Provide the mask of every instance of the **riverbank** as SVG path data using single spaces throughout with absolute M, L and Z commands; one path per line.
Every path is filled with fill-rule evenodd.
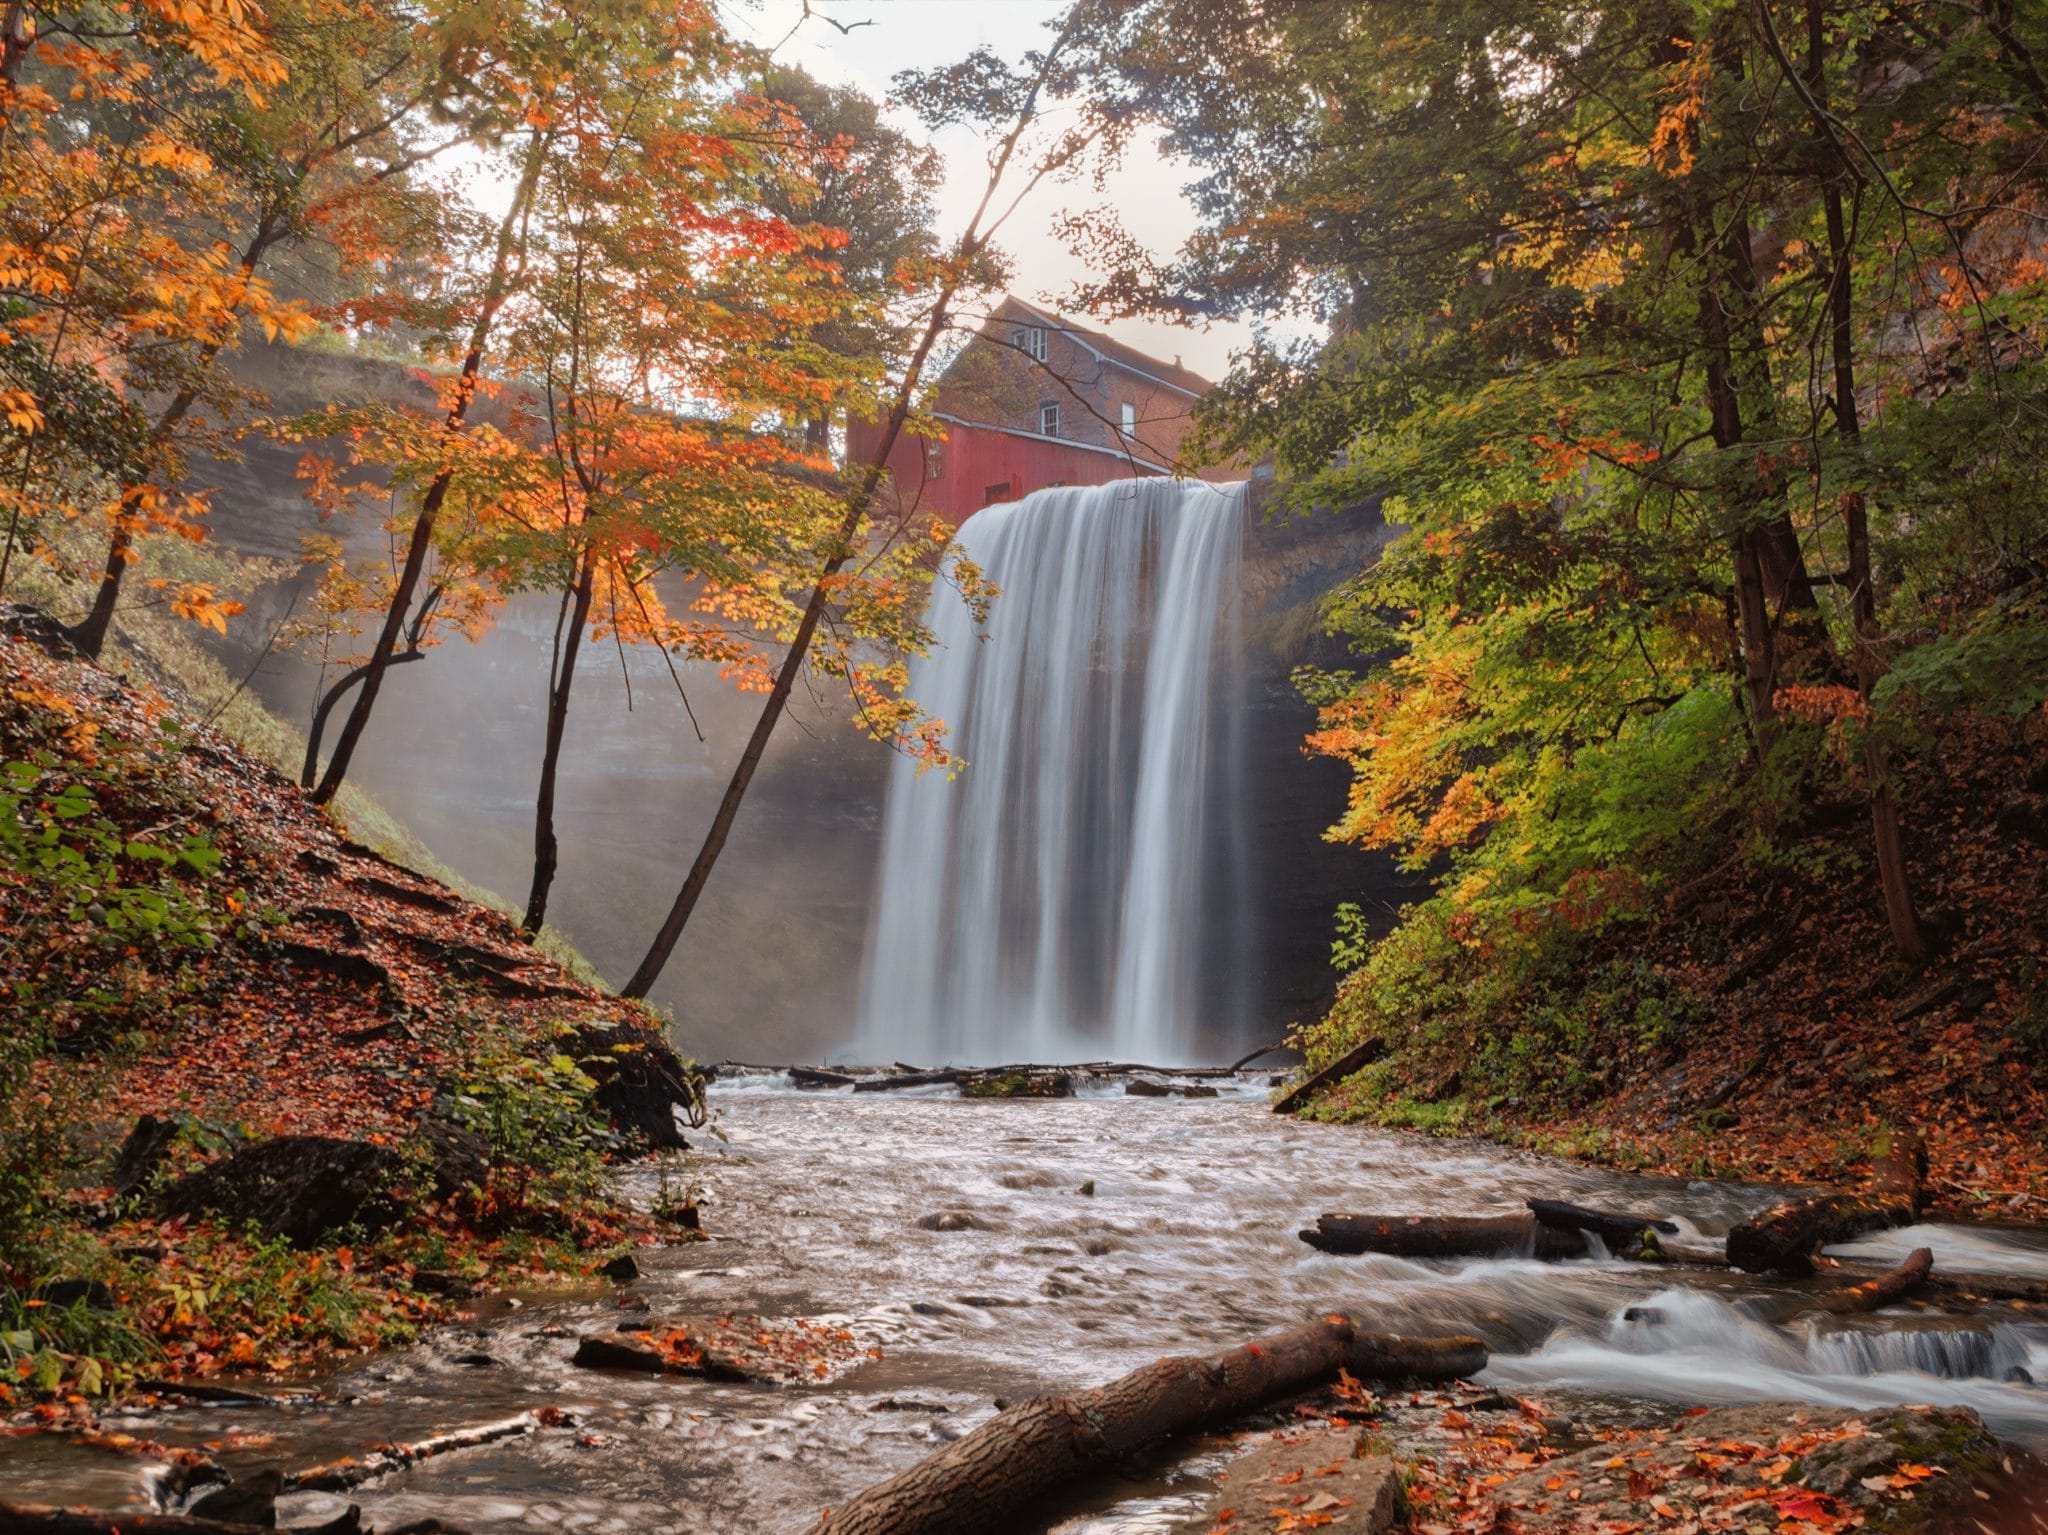
M 1886 1126 L 1915 1124 L 1927 1131 L 1937 1209 L 1984 1220 L 2048 1218 L 2048 763 L 2001 720 L 1951 722 L 1904 770 L 1911 867 L 1935 950 L 1923 964 L 1895 957 L 1869 869 L 1869 826 L 1858 801 L 1813 805 L 1783 828 L 1768 863 L 1732 856 L 1624 920 L 1596 920 L 1585 934 L 1560 921 L 1512 958 L 1410 925 L 1391 942 L 1404 950 L 1352 972 L 1331 1015 L 1304 1035 L 1311 1068 L 1377 1039 L 1382 1055 L 1319 1097 L 1308 1111 L 1320 1118 L 1480 1136 L 1645 1172 L 1792 1182 L 1855 1183 Z
M 296 1370 L 336 1355 L 410 1339 L 483 1291 L 574 1278 L 672 1227 L 611 1197 L 607 1164 L 684 1140 L 676 1119 L 702 1110 L 653 1013 L 605 995 L 524 941 L 508 919 L 362 844 L 177 694 L 51 654 L 17 633 L 1 635 L 0 985 L 8 993 L 7 1073 L 25 1084 L 0 1110 L 0 1402 L 97 1398 L 171 1380 Z
M 1964 1465 L 1917 1451 L 1865 1469 L 1812 1506 L 1795 1502 L 1813 1452 L 1838 1442 L 1882 1452 L 1882 1422 L 1916 1404 L 1982 1417 L 2010 1454 L 2048 1444 L 2048 1393 L 2008 1375 L 2016 1367 L 2048 1375 L 2048 1335 L 2026 1306 L 1956 1303 L 1949 1291 L 1867 1317 L 1764 1321 L 1831 1280 L 1783 1281 L 1590 1257 L 1554 1264 L 1501 1255 L 1438 1262 L 1318 1253 L 1296 1235 L 1322 1211 L 1352 1208 L 1510 1212 L 1532 1195 L 1671 1214 L 1688 1242 L 1709 1242 L 1769 1199 L 1756 1187 L 1632 1176 L 1475 1142 L 1301 1122 L 1269 1113 L 1261 1079 L 1215 1099 L 1094 1095 L 1021 1101 L 966 1098 L 946 1084 L 891 1094 L 796 1088 L 783 1076 L 721 1078 L 711 1090 L 723 1136 L 688 1153 L 709 1240 L 639 1249 L 639 1276 L 623 1285 L 477 1301 L 470 1321 L 430 1330 L 416 1347 L 348 1360 L 301 1382 L 309 1397 L 105 1414 L 103 1428 L 215 1460 L 237 1478 L 271 1467 L 293 1472 L 554 1407 L 565 1419 L 334 1490 L 304 1487 L 279 1503 L 280 1524 L 304 1528 L 359 1508 L 380 1531 L 428 1517 L 477 1535 L 556 1529 L 641 1535 L 786 1535 L 957 1440 L 1008 1404 L 1112 1381 L 1164 1355 L 1208 1356 L 1340 1310 L 1392 1332 L 1478 1334 L 1492 1359 L 1472 1385 L 1319 1394 L 1159 1450 L 1081 1488 L 1036 1525 L 1070 1535 L 1160 1535 L 1246 1481 L 1226 1476 L 1241 1433 L 1343 1419 L 1433 1494 L 1410 1505 L 1416 1533 L 1528 1499 L 1555 1475 L 1622 1519 L 1672 1527 L 1655 1506 L 1785 1530 L 1776 1500 L 1823 1515 L 1925 1504 L 1904 1464 Z M 578 1366 L 588 1337 L 618 1340 L 724 1319 L 759 1318 L 785 1333 L 828 1328 L 838 1351 L 825 1373 L 758 1381 Z M 0 1477 L 35 1501 L 149 1507 L 151 1463 L 49 1435 L 0 1442 Z M 1897 1235 L 1935 1249 L 1937 1270 L 2048 1274 L 2048 1245 L 2024 1234 L 1942 1226 Z M 1674 1458 L 1727 1411 L 1750 1414 L 1718 1468 L 1711 1477 Z M 636 1162 L 613 1170 L 620 1199 L 640 1207 L 662 1196 L 663 1168 Z M 1240 1529 L 1284 1528 L 1233 1499 Z M 1641 1482 L 1588 1463 L 1597 1450 L 1640 1471 Z

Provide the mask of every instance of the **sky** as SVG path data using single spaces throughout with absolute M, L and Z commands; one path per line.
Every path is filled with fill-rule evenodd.
M 730 30 L 829 83 L 853 86 L 884 100 L 897 70 L 948 65 L 983 44 L 1010 63 L 1050 39 L 1045 24 L 1061 15 L 1064 0 L 811 0 L 814 17 L 804 20 L 802 0 L 719 0 L 719 11 Z M 1014 291 L 1027 301 L 1056 306 L 1086 269 L 1052 231 L 1059 214 L 1110 202 L 1118 206 L 1128 229 L 1162 255 L 1171 254 L 1194 229 L 1195 217 L 1183 193 L 1193 171 L 1163 155 L 1149 136 L 1134 144 L 1104 193 L 1089 183 L 1041 185 L 1005 226 L 997 243 L 1015 259 Z M 1236 323 L 1214 323 L 1203 329 L 1138 320 L 1103 323 L 1079 313 L 1073 317 L 1163 360 L 1176 360 L 1214 381 L 1227 371 L 1230 352 L 1249 344 L 1249 329 Z M 933 141 L 947 160 L 948 176 L 937 200 L 937 229 L 943 238 L 957 232 L 971 213 L 985 186 L 987 142 L 972 130 L 954 127 Z M 931 137 L 913 116 L 896 110 L 889 120 L 922 141 Z M 843 34 L 819 15 L 850 25 L 864 23 Z

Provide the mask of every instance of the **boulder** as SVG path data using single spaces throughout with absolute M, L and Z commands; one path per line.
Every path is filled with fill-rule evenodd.
M 1390 1458 L 1360 1453 L 1360 1432 L 1352 1427 L 1305 1433 L 1285 1430 L 1255 1442 L 1216 1474 L 1218 1485 L 1199 1513 L 1172 1526 L 1175 1535 L 1207 1535 L 1214 1530 L 1243 1528 L 1249 1534 L 1275 1529 L 1327 1529 L 1334 1535 L 1376 1535 L 1394 1525 L 1399 1507 L 1400 1478 Z
M 252 1224 L 265 1235 L 308 1245 L 348 1227 L 382 1230 L 397 1222 L 403 1206 L 397 1192 L 404 1160 L 393 1147 L 327 1136 L 279 1136 L 249 1146 L 177 1180 L 166 1190 L 162 1203 L 166 1214 L 185 1217 L 216 1216 L 235 1226 Z
M 678 1124 L 678 1109 L 685 1120 L 696 1120 L 701 1113 L 703 1080 L 693 1074 L 665 1044 L 646 1040 L 633 1046 L 594 1056 L 586 1069 L 600 1081 L 593 1102 L 607 1113 L 615 1129 L 655 1150 L 689 1148 Z
M 444 1117 L 430 1114 L 419 1122 L 412 1139 L 431 1156 L 436 1197 L 445 1198 L 470 1190 L 481 1190 L 488 1179 L 491 1161 L 489 1147 L 481 1134 Z
M 148 1184 L 161 1169 L 187 1120 L 185 1116 L 174 1114 L 160 1117 L 147 1112 L 139 1117 L 119 1149 L 109 1179 L 115 1198 L 126 1197 Z

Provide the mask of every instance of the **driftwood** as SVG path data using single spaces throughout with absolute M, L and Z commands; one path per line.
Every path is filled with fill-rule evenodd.
M 1920 1137 L 1911 1131 L 1892 1132 L 1879 1147 L 1870 1190 L 1862 1194 L 1830 1194 L 1781 1202 L 1729 1231 L 1726 1254 L 1733 1265 L 1747 1271 L 1802 1275 L 1812 1272 L 1814 1254 L 1824 1245 L 1917 1221 L 1926 1205 L 1927 1154 Z
M 1407 1257 L 1438 1258 L 1520 1254 L 1550 1260 L 1587 1256 L 1588 1248 L 1578 1231 L 1561 1231 L 1541 1224 L 1531 1215 L 1468 1217 L 1323 1214 L 1316 1228 L 1299 1232 L 1300 1239 L 1322 1251 L 1341 1254 L 1373 1253 Z
M 1389 1047 L 1376 1036 L 1363 1042 L 1333 1062 L 1304 1078 L 1273 1104 L 1274 1113 L 1289 1113 L 1329 1086 L 1333 1085 L 1382 1057 Z
M 1485 1364 L 1486 1350 L 1475 1337 L 1411 1338 L 1357 1332 L 1347 1318 L 1333 1317 L 1214 1356 L 1165 1358 L 1094 1390 L 1044 1397 L 1009 1408 L 914 1467 L 825 1513 L 813 1535 L 940 1535 L 997 1528 L 1020 1517 L 1045 1496 L 1161 1440 L 1216 1424 L 1329 1381 L 1342 1369 L 1369 1378 L 1449 1379 L 1473 1373 Z
M 1645 1251 L 1661 1251 L 1660 1236 L 1676 1234 L 1680 1229 L 1675 1222 L 1656 1217 L 1597 1210 L 1559 1201 L 1531 1198 L 1526 1202 L 1536 1221 L 1547 1228 L 1565 1232 L 1588 1232 L 1600 1238 L 1616 1256 L 1631 1257 Z
M 425 1460 L 454 1451 L 477 1447 L 530 1433 L 546 1421 L 544 1412 L 527 1412 L 402 1444 L 396 1443 L 375 1446 L 361 1456 L 346 1458 L 288 1474 L 283 1479 L 283 1488 L 293 1491 L 344 1491 Z

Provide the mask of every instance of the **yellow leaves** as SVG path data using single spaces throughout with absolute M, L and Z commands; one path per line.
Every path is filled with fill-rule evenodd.
M 152 131 L 144 136 L 137 145 L 135 151 L 139 163 L 146 167 L 168 169 L 189 175 L 205 175 L 212 169 L 212 158 L 202 150 L 180 142 L 160 132 Z
M 151 586 L 170 589 L 169 606 L 174 615 L 200 624 L 224 635 L 227 631 L 227 618 L 244 611 L 244 604 L 218 596 L 212 587 L 199 583 L 172 583 L 165 581 L 154 581 Z
M 1670 84 L 1663 91 L 1666 101 L 1655 124 L 1649 143 L 1649 162 L 1668 175 L 1681 178 L 1690 174 L 1697 164 L 1697 149 L 1712 68 L 1709 50 L 1703 47 L 1688 47 L 1671 70 Z
M 29 392 L 19 389 L 0 390 L 0 414 L 10 426 L 25 434 L 32 434 L 42 429 L 46 422 L 34 398 Z

